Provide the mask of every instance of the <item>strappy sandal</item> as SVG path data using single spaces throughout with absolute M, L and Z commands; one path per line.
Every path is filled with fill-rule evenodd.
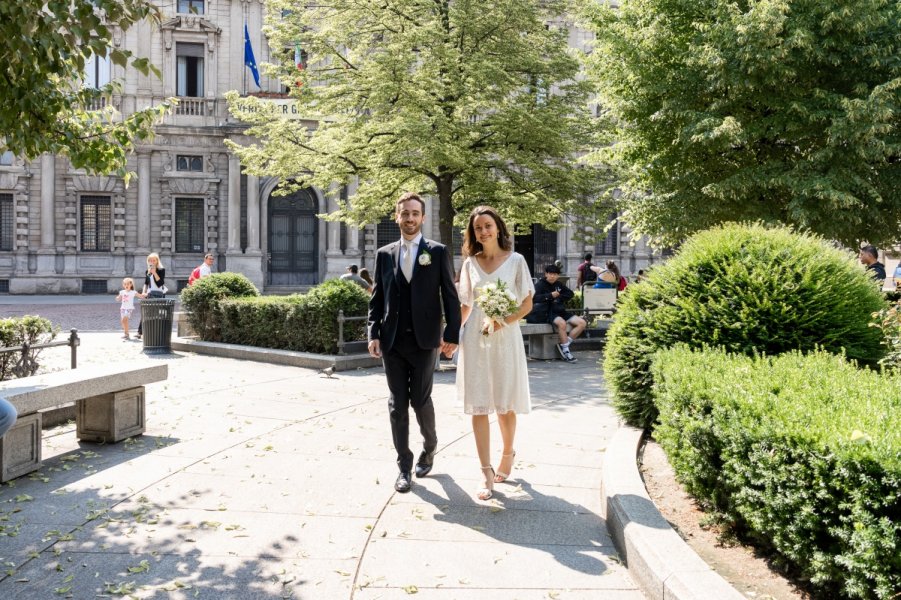
M 502 483 L 506 481 L 510 476 L 510 472 L 503 472 L 498 470 L 494 479 L 494 483 Z M 501 463 L 504 458 L 510 457 L 510 471 L 512 471 L 513 465 L 515 458 L 516 453 L 515 450 L 508 454 L 502 454 Z
M 484 501 L 490 499 L 493 493 L 495 472 L 495 471 L 491 465 L 480 467 L 485 477 L 485 487 L 481 488 L 477 493 L 477 498 Z

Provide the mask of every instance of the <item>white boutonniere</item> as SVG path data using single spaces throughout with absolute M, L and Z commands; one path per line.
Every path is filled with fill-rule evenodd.
M 432 263 L 431 255 L 427 251 L 423 251 L 418 258 L 419 266 L 428 266 Z

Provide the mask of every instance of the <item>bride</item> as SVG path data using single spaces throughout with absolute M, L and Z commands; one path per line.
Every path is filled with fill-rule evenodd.
M 526 357 L 519 321 L 531 311 L 534 286 L 524 257 L 512 251 L 512 242 L 508 229 L 496 210 L 488 206 L 478 206 L 471 212 L 463 240 L 463 255 L 467 257 L 461 268 L 459 287 L 463 325 L 457 371 L 457 390 L 466 414 L 472 415 L 472 424 L 484 485 L 476 494 L 481 501 L 491 498 L 495 483 L 502 483 L 510 477 L 515 459 L 514 440 L 518 414 L 527 414 L 531 407 Z M 494 326 L 484 335 L 482 323 L 487 319 L 476 301 L 483 286 L 502 281 L 514 295 L 519 308 L 505 317 L 494 319 Z M 491 465 L 489 416 L 496 413 L 504 448 L 496 471 Z

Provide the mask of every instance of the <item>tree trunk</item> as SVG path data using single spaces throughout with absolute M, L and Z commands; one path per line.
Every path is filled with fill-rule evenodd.
M 454 175 L 446 174 L 439 177 L 437 184 L 437 192 L 439 208 L 439 221 L 438 225 L 439 241 L 447 246 L 454 255 L 453 222 L 455 214 L 452 197 L 453 183 Z

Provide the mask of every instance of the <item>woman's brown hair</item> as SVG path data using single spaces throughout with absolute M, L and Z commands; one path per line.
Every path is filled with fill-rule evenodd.
M 508 230 L 503 220 L 494 208 L 486 205 L 482 205 L 476 207 L 471 211 L 466 229 L 464 233 L 463 248 L 463 257 L 474 256 L 483 250 L 482 244 L 477 241 L 474 229 L 474 222 L 477 217 L 487 215 L 492 217 L 498 230 L 498 243 L 500 248 L 505 251 L 512 249 L 512 241 Z
M 607 270 L 613 273 L 616 277 L 616 283 L 618 283 L 622 276 L 618 267 L 614 261 L 607 261 L 606 266 Z

